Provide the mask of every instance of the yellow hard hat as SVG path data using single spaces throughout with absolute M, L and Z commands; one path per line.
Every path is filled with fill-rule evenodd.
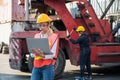
M 42 13 L 38 16 L 37 21 L 37 23 L 48 22 L 52 21 L 52 19 L 46 14 Z
M 82 26 L 78 26 L 78 29 L 77 27 L 76 32 L 84 32 L 85 30 L 86 29 Z

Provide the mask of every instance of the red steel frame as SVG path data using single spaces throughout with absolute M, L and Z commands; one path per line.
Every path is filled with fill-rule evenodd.
M 99 20 L 96 15 L 93 8 L 89 4 L 87 0 L 73 0 L 75 1 L 79 1 L 80 4 L 81 2 L 85 4 L 86 8 L 86 9 L 80 10 L 81 14 L 85 14 L 86 11 L 84 11 L 87 9 L 90 15 L 92 19 L 87 19 L 83 18 L 82 20 L 75 21 L 77 20 L 75 18 L 74 20 L 68 11 L 65 5 L 65 4 L 64 0 L 45 0 L 45 4 L 49 5 L 51 7 L 57 11 L 60 16 L 66 27 L 69 32 L 73 29 L 74 26 L 83 25 L 84 25 L 87 30 L 90 34 L 95 31 L 99 32 L 99 33 L 101 37 L 101 38 L 98 42 L 94 43 L 91 43 L 91 62 L 94 64 L 107 63 L 120 62 L 120 44 L 116 45 L 113 41 L 113 36 L 110 34 L 112 34 L 110 25 L 109 25 L 108 21 L 104 20 Z M 70 43 L 69 42 L 70 47 L 70 51 L 72 51 L 70 55 L 72 56 L 70 56 L 71 62 L 72 64 L 77 65 L 79 64 L 79 58 L 76 57 L 79 56 L 79 50 L 78 45 L 74 45 Z M 89 22 L 93 22 L 95 26 L 91 30 L 87 24 Z M 79 36 L 74 32 L 73 33 L 71 36 L 75 39 Z M 99 43 L 100 43 L 100 45 L 96 44 Z
M 120 62 L 120 44 L 116 44 L 113 42 L 113 38 L 111 34 L 111 30 L 110 26 L 108 22 L 104 20 L 99 20 L 96 15 L 91 5 L 90 7 L 87 1 L 88 0 L 72 0 L 75 1 L 79 1 L 79 3 L 84 2 L 87 9 L 92 18 L 91 20 L 83 18 L 84 19 L 76 19 L 72 18 L 71 14 L 68 11 L 65 5 L 65 0 L 44 0 L 44 3 L 56 10 L 59 15 L 61 18 L 61 19 L 64 23 L 69 33 L 73 28 L 73 27 L 77 27 L 79 25 L 84 25 L 88 33 L 91 34 L 96 31 L 100 33 L 101 39 L 97 42 L 95 43 L 91 42 L 91 60 L 92 64 L 108 63 L 113 62 Z M 77 45 L 71 44 L 68 40 L 68 44 L 66 45 L 62 43 L 60 43 L 61 45 L 66 46 L 71 63 L 71 64 L 76 65 L 80 64 L 79 63 L 79 46 Z M 11 37 L 19 39 L 20 38 L 32 37 L 34 33 L 19 32 L 15 32 Z M 71 35 L 71 36 L 73 39 L 77 39 L 78 37 L 77 33 L 75 32 L 74 31 Z M 94 28 L 88 28 L 90 27 L 86 24 L 89 22 L 93 22 L 95 24 Z M 66 38 L 66 33 L 64 32 L 57 32 L 61 34 L 60 37 L 61 38 Z M 85 12 L 85 10 L 80 10 L 83 15 Z M 13 16 L 13 20 L 16 20 L 15 16 L 14 18 Z M 25 50 L 23 51 L 27 52 L 25 48 L 24 48 Z M 23 18 L 21 20 L 25 18 L 23 16 Z M 103 25 L 106 24 L 106 26 Z M 23 45 L 25 45 L 24 43 Z

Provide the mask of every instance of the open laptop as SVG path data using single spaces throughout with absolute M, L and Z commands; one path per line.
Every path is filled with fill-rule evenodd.
M 28 38 L 26 39 L 29 52 L 32 53 L 32 48 L 40 49 L 46 54 L 50 54 L 51 53 L 50 50 L 49 45 L 48 38 Z

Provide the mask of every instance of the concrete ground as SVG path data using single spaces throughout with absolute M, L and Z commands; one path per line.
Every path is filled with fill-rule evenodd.
M 7 54 L 0 54 L 0 58 L 1 56 L 0 61 L 0 80 L 30 80 L 30 78 L 31 74 L 29 73 L 22 72 L 17 70 L 10 69 L 9 64 L 9 60 L 8 62 L 9 55 Z M 93 79 L 96 80 L 120 80 L 120 66 L 113 66 L 115 67 L 111 66 L 108 66 L 108 65 L 104 67 L 100 67 L 98 66 L 92 65 L 92 71 Z M 71 65 L 69 60 L 67 60 L 66 63 L 65 71 L 64 72 L 60 78 L 56 80 L 74 80 L 74 78 L 79 76 L 79 66 L 75 66 Z

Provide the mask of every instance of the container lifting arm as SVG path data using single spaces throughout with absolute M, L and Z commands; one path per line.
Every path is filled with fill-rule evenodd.
M 115 0 L 111 0 L 111 1 L 105 10 L 100 19 L 103 19 L 112 5 L 113 4 Z

